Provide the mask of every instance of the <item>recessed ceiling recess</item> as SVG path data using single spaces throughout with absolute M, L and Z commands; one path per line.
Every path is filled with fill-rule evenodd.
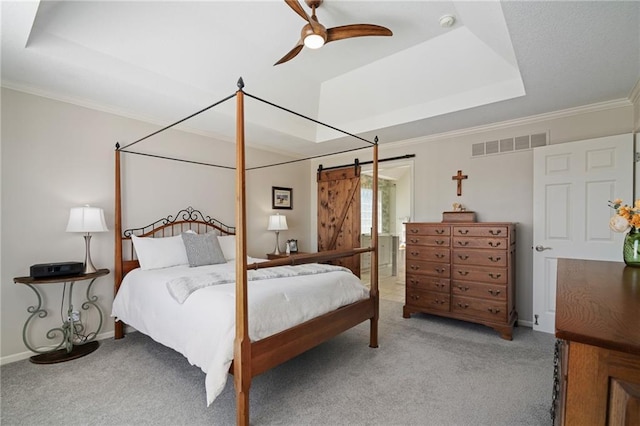
M 453 26 L 456 20 L 455 16 L 448 14 L 439 18 L 439 22 L 440 26 L 444 28 L 448 28 Z

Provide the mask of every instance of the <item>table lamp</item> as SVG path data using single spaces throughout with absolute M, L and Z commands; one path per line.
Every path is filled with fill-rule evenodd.
M 66 232 L 81 232 L 85 233 L 84 237 L 86 250 L 85 254 L 84 269 L 83 274 L 93 273 L 97 271 L 92 262 L 90 252 L 90 246 L 91 232 L 104 232 L 108 231 L 105 220 L 103 209 L 86 205 L 84 206 L 71 208 Z
M 283 215 L 278 214 L 274 215 L 270 215 L 269 219 L 268 228 L 269 231 L 275 231 L 276 237 L 276 242 L 275 249 L 273 253 L 275 255 L 280 255 L 281 253 L 279 249 L 279 231 L 288 229 L 286 218 L 287 217 Z

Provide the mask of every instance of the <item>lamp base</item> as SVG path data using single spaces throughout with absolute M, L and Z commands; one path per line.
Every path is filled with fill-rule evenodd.
M 84 268 L 83 272 L 84 274 L 88 274 L 97 272 L 97 268 L 93 265 L 91 258 L 90 251 L 90 243 L 91 235 L 87 233 L 88 234 L 84 236 L 85 242 L 85 255 Z
M 276 255 L 280 255 L 281 253 L 279 249 L 279 231 L 275 231 L 276 237 L 276 243 L 274 252 L 272 254 Z

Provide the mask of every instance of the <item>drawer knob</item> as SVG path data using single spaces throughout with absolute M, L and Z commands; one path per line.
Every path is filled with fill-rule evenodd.
M 434 283 L 435 286 L 439 288 L 444 288 L 445 284 L 441 283 Z
M 411 295 L 410 297 L 414 300 L 417 300 L 421 297 L 418 295 Z
M 458 255 L 459 259 L 463 260 L 467 260 L 469 256 L 467 255 Z
M 465 276 L 469 274 L 469 272 L 467 271 L 463 271 L 459 270 L 458 273 L 463 276 Z
M 492 247 L 497 247 L 501 245 L 501 242 L 498 241 L 498 242 L 489 241 L 488 244 Z
M 446 242 L 443 240 L 436 240 L 436 244 L 438 245 L 442 245 Z
M 501 257 L 496 257 L 490 256 L 488 259 L 493 262 L 497 262 L 501 260 Z
M 413 256 L 418 256 L 419 254 L 419 252 L 413 251 L 409 253 Z
M 411 240 L 410 238 L 410 242 L 415 244 L 416 243 L 420 242 L 419 241 L 419 239 L 412 238 Z
M 502 275 L 498 273 L 498 274 L 491 273 L 487 274 L 492 278 L 495 279 L 499 279 L 501 276 Z
M 436 272 L 440 273 L 441 275 L 445 270 L 445 268 L 434 268 Z
M 420 283 L 419 282 L 418 280 L 411 279 L 410 282 L 412 285 L 416 285 Z
M 468 291 L 469 289 L 469 287 L 465 286 L 458 285 L 458 288 L 462 291 Z
M 414 234 L 419 232 L 419 230 L 415 228 L 411 228 L 410 231 L 411 233 L 415 233 Z
M 467 241 L 458 241 L 458 244 L 462 246 L 466 246 L 470 243 Z
M 459 229 L 458 232 L 463 235 L 469 234 L 467 233 L 470 232 L 466 229 L 462 230 L 463 229 Z
M 444 234 L 445 230 L 443 229 L 436 229 L 435 232 L 439 235 L 440 235 Z
M 501 234 L 501 230 L 489 230 L 490 234 L 493 235 L 497 235 Z
M 441 253 L 436 253 L 435 256 L 440 259 L 444 258 L 445 255 Z
M 444 300 L 436 299 L 432 302 L 435 304 L 439 304 L 441 305 L 445 303 L 446 301 Z
M 417 265 L 410 265 L 410 269 L 414 270 L 418 270 L 419 268 L 419 266 Z
M 500 312 L 500 309 L 496 308 L 488 308 L 488 310 L 490 313 L 497 314 Z
M 491 295 L 496 296 L 498 296 L 501 292 L 501 290 L 499 290 L 489 289 L 488 291 Z
M 460 308 L 464 308 L 464 309 L 468 308 L 469 305 L 465 303 L 466 304 L 464 304 L 460 302 L 457 304 Z

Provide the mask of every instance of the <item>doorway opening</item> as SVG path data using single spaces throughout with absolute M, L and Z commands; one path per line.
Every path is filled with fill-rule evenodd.
M 412 217 L 413 207 L 413 160 L 400 160 L 386 163 L 378 168 L 378 270 L 380 298 L 405 303 L 405 246 L 406 242 L 405 223 Z M 361 173 L 361 246 L 365 247 L 370 244 L 372 223 L 371 219 L 373 210 L 372 201 L 372 170 L 363 166 Z M 365 284 L 370 285 L 371 253 L 361 254 L 361 279 Z

